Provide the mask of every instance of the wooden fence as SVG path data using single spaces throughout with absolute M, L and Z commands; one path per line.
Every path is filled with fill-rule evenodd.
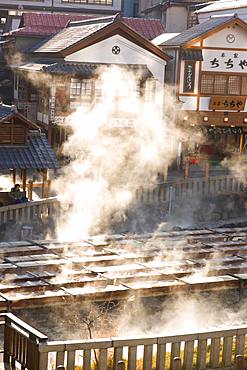
M 247 327 L 179 335 L 136 338 L 115 338 L 90 340 L 48 341 L 47 337 L 11 314 L 2 314 L 1 318 L 4 325 L 4 357 L 5 367 L 11 366 L 13 370 L 19 364 L 22 369 L 35 370 L 45 370 L 53 368 L 64 367 L 68 370 L 74 370 L 78 359 L 82 359 L 83 370 L 105 370 L 109 369 L 116 370 L 120 368 L 118 363 L 121 363 L 121 369 L 132 370 L 140 369 L 147 370 L 163 370 L 167 369 L 174 370 L 174 358 L 180 358 L 183 370 L 191 370 L 195 366 L 198 370 L 223 368 L 224 369 L 231 369 L 237 357 L 246 355 L 246 341 Z
M 30 202 L 11 205 L 0 207 L 0 225 L 10 221 L 19 222 L 27 222 L 44 217 L 48 216 L 52 216 L 58 211 L 58 207 L 59 203 L 58 202 L 57 197 L 50 197 L 52 198 L 43 199 L 36 201 L 32 201 Z
M 146 190 L 141 187 L 137 190 L 135 195 L 137 202 L 144 203 L 150 203 L 154 204 L 165 203 L 169 204 L 173 201 L 195 197 L 215 196 L 221 194 L 241 193 L 245 192 L 242 181 L 232 176 L 226 176 L 222 177 L 214 177 L 207 179 L 196 178 L 184 180 L 179 180 L 156 185 L 153 189 Z M 0 224 L 2 224 L 12 220 L 16 222 L 28 222 L 44 216 L 50 215 L 53 216 L 58 212 L 59 204 L 56 196 L 36 201 L 32 201 L 25 203 L 0 207 Z
M 168 202 L 171 200 L 188 199 L 186 198 L 213 196 L 221 194 L 239 193 L 243 193 L 245 188 L 242 180 L 232 176 L 215 176 L 207 179 L 201 178 L 182 179 L 173 182 L 169 182 L 157 185 L 149 190 L 143 189 L 141 186 L 136 192 L 136 199 L 143 203 L 153 203 Z

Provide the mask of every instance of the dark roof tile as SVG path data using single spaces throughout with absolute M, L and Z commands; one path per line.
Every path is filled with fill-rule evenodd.
M 232 16 L 227 16 L 223 17 L 218 17 L 212 18 L 204 22 L 186 30 L 178 35 L 166 41 L 159 46 L 166 46 L 164 47 L 173 46 L 180 46 L 185 44 L 203 35 L 217 27 L 229 22 L 234 17 Z
M 23 13 L 23 17 L 19 29 L 13 31 L 10 33 L 14 35 L 25 36 L 48 36 L 57 33 L 63 29 L 71 21 L 79 21 L 93 18 L 92 16 L 78 15 L 69 14 L 49 13 Z M 127 25 L 147 39 L 151 40 L 165 32 L 164 27 L 159 19 L 131 18 L 123 17 L 122 21 Z
M 45 135 L 37 131 L 29 133 L 27 145 L 20 145 L 16 146 L 12 145 L 0 145 L 0 170 L 13 168 L 16 169 L 55 169 L 59 168 L 59 164 L 55 155 Z

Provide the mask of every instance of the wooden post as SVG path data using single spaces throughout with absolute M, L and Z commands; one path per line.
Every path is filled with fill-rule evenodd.
M 33 190 L 33 181 L 31 180 L 29 180 L 28 185 L 28 198 L 29 200 L 33 200 L 32 196 Z
M 205 178 L 208 179 L 209 177 L 209 163 L 210 162 L 206 161 L 205 166 Z
M 14 168 L 12 171 L 12 177 L 13 183 L 15 186 L 16 180 L 16 171 Z
M 47 169 L 43 169 L 42 172 L 42 198 L 46 197 L 45 196 L 45 183 L 47 180 Z
M 173 367 L 172 365 L 173 370 L 181 370 L 181 361 L 180 357 L 174 357 L 173 360 Z
M 22 170 L 22 185 L 23 191 L 26 191 L 26 169 Z
M 185 162 L 184 177 L 184 178 L 188 178 L 189 176 L 189 162 L 187 159 Z
M 165 165 L 163 176 L 164 176 L 164 182 L 167 182 L 168 176 L 168 165 Z
M 242 355 L 237 355 L 236 358 L 236 370 L 244 370 L 244 356 Z
M 240 138 L 239 150 L 240 156 L 242 153 L 243 147 L 243 143 L 244 135 L 242 134 L 241 133 Z

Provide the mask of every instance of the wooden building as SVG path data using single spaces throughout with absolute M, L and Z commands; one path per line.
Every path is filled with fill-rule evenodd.
M 42 193 L 44 193 L 45 182 L 47 181 L 47 174 L 48 170 L 55 170 L 59 168 L 59 165 L 55 155 L 48 142 L 45 134 L 41 133 L 40 128 L 18 112 L 17 111 L 15 106 L 9 106 L 1 104 L 0 107 L 0 173 L 4 174 L 11 173 L 13 179 L 13 183 L 16 183 L 18 175 L 20 178 L 23 191 L 27 189 L 28 176 L 31 180 L 36 171 L 43 180 L 42 189 Z M 2 199 L 2 194 L 0 191 L 0 204 Z
M 208 137 L 208 144 L 223 148 L 233 152 L 240 152 L 244 149 L 247 130 L 247 46 L 246 42 L 247 32 L 247 23 L 236 16 L 228 16 L 224 17 L 214 17 L 164 42 L 159 46 L 174 58 L 169 64 L 166 76 L 167 83 L 175 84 L 178 103 L 183 112 L 183 123 L 185 127 L 200 127 Z
M 130 69 L 140 76 L 136 88 L 138 93 L 146 95 L 148 99 L 152 99 L 161 115 L 163 114 L 163 101 L 157 97 L 163 96 L 163 90 L 166 64 L 170 57 L 146 38 L 137 32 L 118 16 L 85 20 L 77 22 L 71 22 L 57 34 L 34 47 L 28 54 L 29 62 L 20 64 L 15 67 L 14 97 L 20 111 L 37 122 L 42 127 L 48 130 L 49 141 L 54 144 L 63 142 L 66 137 L 66 117 L 78 107 L 82 105 L 90 107 L 97 101 L 102 100 L 100 83 L 97 79 L 99 67 L 117 65 L 122 68 Z M 31 111 L 26 111 L 26 106 L 33 102 Z

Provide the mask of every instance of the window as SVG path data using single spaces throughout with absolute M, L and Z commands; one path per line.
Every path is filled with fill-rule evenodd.
M 85 4 L 102 5 L 113 5 L 113 0 L 62 0 L 62 3 L 74 3 Z
M 208 94 L 223 95 L 247 95 L 247 76 L 241 75 L 233 75 L 213 73 L 203 73 L 201 77 L 201 85 L 200 90 L 201 94 L 210 95 Z
M 93 81 L 88 79 L 85 79 L 81 81 L 81 98 L 82 102 L 87 103 L 91 103 L 93 91 Z
M 230 76 L 228 82 L 228 94 L 233 95 L 240 95 L 241 93 L 241 76 Z
M 76 98 L 81 96 L 81 81 L 78 79 L 73 78 L 71 79 L 70 92 L 70 97 L 72 98 Z
M 215 76 L 214 77 L 214 93 L 217 94 L 227 94 L 227 76 L 223 75 L 217 75 Z
M 93 81 L 89 79 L 79 79 L 73 78 L 71 79 L 70 88 L 70 98 L 87 104 L 91 103 L 93 92 Z

